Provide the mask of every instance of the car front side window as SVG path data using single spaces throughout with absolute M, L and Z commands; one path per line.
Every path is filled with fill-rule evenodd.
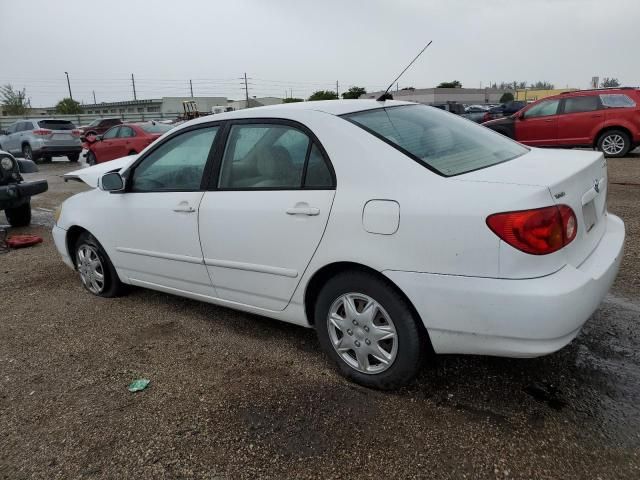
M 550 100 L 541 102 L 533 106 L 528 110 L 524 114 L 524 118 L 533 118 L 554 115 L 557 113 L 559 102 L 559 100 Z
M 110 129 L 103 135 L 103 139 L 112 139 L 116 137 L 118 133 L 119 127 L 115 127 Z
M 188 131 L 168 139 L 146 156 L 133 172 L 131 191 L 135 192 L 166 191 L 196 191 L 200 190 L 204 170 L 214 143 L 219 127 L 213 126 Z

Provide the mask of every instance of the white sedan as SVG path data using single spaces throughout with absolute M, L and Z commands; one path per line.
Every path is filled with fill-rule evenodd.
M 144 287 L 262 315 L 316 329 L 321 345 L 345 376 L 364 385 L 392 389 L 412 380 L 428 352 L 530 357 L 552 353 L 569 343 L 596 309 L 615 278 L 621 259 L 625 233 L 623 221 L 607 212 L 607 163 L 600 152 L 531 149 L 461 118 L 434 108 L 399 101 L 337 100 L 255 108 L 196 119 L 170 131 L 139 154 L 67 174 L 96 188 L 67 199 L 57 213 L 53 236 L 64 262 L 76 270 L 89 293 L 106 297 L 118 295 L 126 284 Z

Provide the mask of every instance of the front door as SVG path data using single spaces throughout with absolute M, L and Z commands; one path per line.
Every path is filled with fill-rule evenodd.
M 533 146 L 552 146 L 557 143 L 558 133 L 558 113 L 559 99 L 551 99 L 535 104 L 516 117 L 515 131 L 516 133 L 516 140 L 522 143 Z
M 115 126 L 110 129 L 103 135 L 101 140 L 95 145 L 95 152 L 96 158 L 99 163 L 117 158 L 118 139 L 117 138 L 120 126 Z
M 204 263 L 198 233 L 198 211 L 203 195 L 202 181 L 206 165 L 218 131 L 218 126 L 207 126 L 188 130 L 168 139 L 150 152 L 128 174 L 126 193 L 112 194 L 109 215 L 104 221 L 113 224 L 111 231 L 118 232 L 110 242 L 114 247 L 114 264 L 132 283 L 152 288 L 160 286 L 176 291 L 209 296 L 216 296 Z
M 236 123 L 231 126 L 217 175 L 214 179 L 213 190 L 205 193 L 200 209 L 200 237 L 204 258 L 219 298 L 270 310 L 283 310 L 289 302 L 322 237 L 329 215 L 335 192 L 335 180 L 327 158 L 321 147 L 307 131 L 291 124 L 273 121 L 268 123 Z

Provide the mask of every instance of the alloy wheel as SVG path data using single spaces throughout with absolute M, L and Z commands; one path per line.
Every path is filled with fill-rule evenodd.
M 337 298 L 330 307 L 327 319 L 327 325 L 330 339 L 334 349 L 342 360 L 355 370 L 368 374 L 378 374 L 388 369 L 397 357 L 398 343 L 396 328 L 391 318 L 381 305 L 372 298 L 366 295 L 358 293 L 346 293 Z
M 606 153 L 610 155 L 615 155 L 619 154 L 624 150 L 625 146 L 625 140 L 621 135 L 617 134 L 613 134 L 605 137 L 602 142 L 602 150 Z
M 105 284 L 105 277 L 104 268 L 96 250 L 91 245 L 83 244 L 78 248 L 77 255 L 77 269 L 80 275 L 83 284 L 91 293 L 98 294 L 104 290 Z
M 23 148 L 23 154 L 24 158 L 28 160 L 32 160 L 32 151 L 30 146 L 26 145 Z

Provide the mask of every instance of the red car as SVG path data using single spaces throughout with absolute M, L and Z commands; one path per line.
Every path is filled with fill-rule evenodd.
M 636 88 L 614 88 L 567 92 L 559 95 L 542 99 L 529 105 L 514 115 L 483 123 L 487 127 L 527 145 L 546 147 L 586 147 L 597 148 L 609 157 L 621 157 L 640 145 L 640 89 Z
M 139 153 L 151 143 L 163 134 L 173 128 L 173 126 L 154 122 L 147 122 L 145 123 L 128 123 L 115 126 L 106 131 L 104 135 L 100 136 L 88 135 L 86 138 L 87 153 L 85 155 L 89 166 L 118 158 Z
M 116 117 L 111 118 L 99 118 L 87 125 L 78 127 L 84 137 L 85 136 L 93 134 L 94 135 L 99 135 L 103 134 L 110 128 L 116 125 L 119 125 L 123 123 L 121 119 Z

